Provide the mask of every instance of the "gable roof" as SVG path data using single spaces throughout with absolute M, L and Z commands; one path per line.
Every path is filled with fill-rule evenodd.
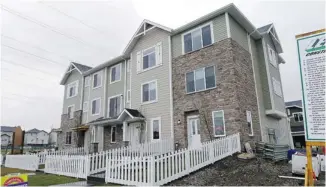
M 93 68 L 85 65 L 83 65 L 75 62 L 71 62 L 66 71 L 63 77 L 60 82 L 60 85 L 64 85 L 68 78 L 70 74 L 73 70 L 77 70 L 82 76 L 83 74 L 83 73 Z
M 268 34 L 271 38 L 274 45 L 276 49 L 277 53 L 283 53 L 283 51 L 280 41 L 279 41 L 277 33 L 276 33 L 274 24 L 270 24 L 266 25 L 257 29 L 261 35 Z
M 302 108 L 302 101 L 300 100 L 297 100 L 293 101 L 285 102 L 285 104 L 286 108 L 291 107 L 295 107 Z
M 269 31 L 273 24 L 269 24 L 264 26 L 263 26 L 257 29 L 259 33 L 264 33 Z
M 1 127 L 1 132 L 14 132 L 15 128 L 16 127 L 6 126 L 1 126 L 0 129 Z
M 30 130 L 29 130 L 25 133 L 39 133 L 41 131 L 35 128 Z
M 141 36 L 145 35 L 146 33 L 147 32 L 155 28 L 159 28 L 168 32 L 171 32 L 172 30 L 172 29 L 154 22 L 149 20 L 144 19 L 143 21 L 138 28 L 125 48 L 123 52 L 123 54 L 128 55 L 133 47 L 134 47 L 137 42 Z

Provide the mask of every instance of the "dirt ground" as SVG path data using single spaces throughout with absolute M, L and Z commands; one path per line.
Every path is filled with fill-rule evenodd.
M 239 160 L 236 156 L 232 156 L 215 163 L 180 179 L 172 182 L 166 185 L 177 186 L 181 185 L 184 186 L 190 185 L 193 186 L 303 186 L 303 180 L 289 179 L 279 178 L 278 175 L 288 176 L 292 176 L 291 171 L 291 164 L 289 164 L 285 161 L 275 163 L 272 161 L 264 159 L 257 157 L 251 160 Z M 324 177 L 324 173 L 320 174 Z M 325 180 L 323 177 L 321 180 Z

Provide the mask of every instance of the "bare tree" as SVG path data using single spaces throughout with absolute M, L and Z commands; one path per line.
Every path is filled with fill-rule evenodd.
M 208 115 L 208 111 L 203 107 L 202 106 L 201 101 L 196 101 L 195 99 L 191 101 L 193 102 L 192 103 L 195 109 L 199 111 L 199 115 L 203 117 L 204 121 L 204 124 L 209 134 L 209 136 L 210 140 L 214 139 L 212 138 L 212 134 L 210 129 L 209 126 Z

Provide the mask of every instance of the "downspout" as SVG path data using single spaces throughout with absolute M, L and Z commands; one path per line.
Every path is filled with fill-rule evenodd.
M 173 141 L 171 142 L 174 142 L 174 126 L 173 109 L 173 92 L 172 87 L 173 89 L 172 82 L 172 52 L 171 39 L 171 35 L 169 35 L 169 42 L 168 40 L 169 44 L 169 76 L 170 90 L 169 88 L 170 96 L 170 114 L 171 122 L 170 120 L 171 124 L 171 137 Z M 173 146 L 174 148 L 174 145 Z

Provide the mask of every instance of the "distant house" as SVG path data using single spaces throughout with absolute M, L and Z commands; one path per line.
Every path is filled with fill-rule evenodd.
M 58 146 L 57 142 L 58 134 L 60 131 L 60 129 L 52 129 L 49 134 L 49 145 L 53 146 L 51 147 L 56 147 Z
M 297 148 L 300 148 L 305 147 L 305 139 L 304 126 L 304 122 L 302 106 L 302 102 L 301 100 L 297 100 L 295 101 L 285 102 L 287 115 L 290 120 L 291 134 L 292 134 L 294 146 Z
M 1 146 L 5 146 L 11 143 L 12 143 L 13 132 L 15 131 L 15 127 L 5 126 L 1 126 Z
M 39 130 L 35 128 L 30 130 L 25 133 L 25 140 L 24 138 L 25 145 L 48 145 L 49 135 L 46 131 L 42 130 Z

